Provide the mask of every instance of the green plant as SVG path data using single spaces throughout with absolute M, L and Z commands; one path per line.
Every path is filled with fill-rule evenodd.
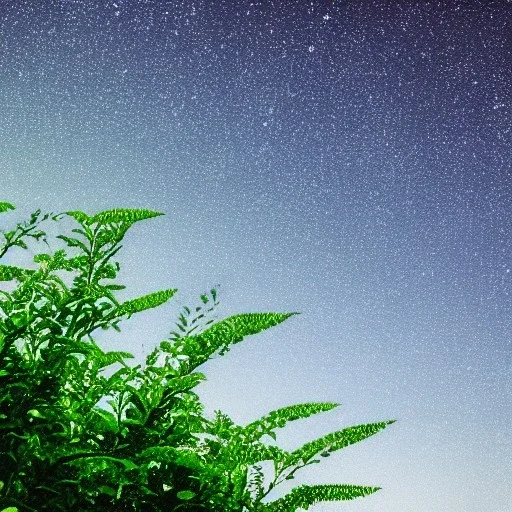
M 79 237 L 58 236 L 75 255 L 68 254 L 65 249 L 35 255 L 36 270 L 0 264 L 0 281 L 12 281 L 17 285 L 12 292 L 0 291 L 0 506 L 1 512 L 28 511 L 231 511 L 292 512 L 320 501 L 352 499 L 372 493 L 380 488 L 345 485 L 299 486 L 283 497 L 267 504 L 262 501 L 274 487 L 304 466 L 319 462 L 318 455 L 324 456 L 377 433 L 393 421 L 355 426 L 327 435 L 290 453 L 260 441 L 266 435 L 276 439 L 275 430 L 294 420 L 332 409 L 337 403 L 309 403 L 282 408 L 244 427 L 235 425 L 226 415 L 216 410 L 214 419 L 205 419 L 199 397 L 192 390 L 207 377 L 196 369 L 215 354 L 224 355 L 234 343 L 278 324 L 297 313 L 242 313 L 214 323 L 206 317 L 218 305 L 216 288 L 201 296 L 202 305 L 193 310 L 185 306 L 174 332 L 147 356 L 145 365 L 128 366 L 129 353 L 103 351 L 91 335 L 97 328 L 120 330 L 118 323 L 134 314 L 162 305 L 173 297 L 177 289 L 167 289 L 120 303 L 113 293 L 126 287 L 113 283 L 121 266 L 112 260 L 129 228 L 135 223 L 163 214 L 145 209 L 113 209 L 90 216 L 80 211 L 41 215 L 39 210 L 12 231 L 2 232 L 6 242 L 0 250 L 0 258 L 14 245 L 26 250 L 28 237 L 47 244 L 46 233 L 38 227 L 44 221 L 70 217 L 80 225 L 71 231 Z M 274 461 L 274 477 L 267 487 L 264 483 L 262 461 Z M 72 286 L 67 285 L 60 273 L 74 273 Z M 0 213 L 15 208 L 9 203 L 0 203 Z M 103 372 L 114 365 L 119 366 L 108 378 Z M 107 398 L 109 409 L 99 404 Z

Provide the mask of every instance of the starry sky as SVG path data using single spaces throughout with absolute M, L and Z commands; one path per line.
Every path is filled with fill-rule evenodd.
M 382 486 L 378 493 L 356 501 L 316 505 L 315 512 L 511 512 L 512 448 L 511 364 L 512 358 L 512 136 L 512 1 L 315 0 L 0 0 L 0 200 L 15 203 L 17 211 L 2 215 L 0 228 L 8 229 L 37 209 L 55 212 L 79 209 L 91 214 L 116 207 L 149 208 L 167 214 L 132 227 L 117 258 L 122 266 L 118 281 L 128 286 L 117 295 L 121 301 L 168 287 L 180 290 L 167 305 L 121 323 L 122 333 L 108 332 L 95 337 L 108 349 L 131 350 L 138 362 L 173 329 L 183 306 L 200 306 L 200 295 L 218 284 L 220 304 L 213 317 L 219 319 L 241 312 L 302 312 L 280 325 L 249 338 L 201 367 L 209 379 L 197 388 L 208 414 L 219 408 L 239 424 L 247 424 L 271 410 L 296 403 L 330 401 L 342 404 L 335 410 L 292 423 L 278 433 L 278 444 L 287 450 L 346 426 L 392 419 L 399 420 L 374 437 L 340 451 L 303 471 L 269 496 L 275 499 L 299 484 L 340 483 Z M 39 249 L 13 251 L 2 263 L 34 265 L 30 260 Z M 71 219 L 48 226 L 48 233 L 70 233 Z

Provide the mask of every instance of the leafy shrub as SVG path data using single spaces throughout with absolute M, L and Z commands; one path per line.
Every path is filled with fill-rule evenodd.
M 46 234 L 39 226 L 43 221 L 72 217 L 80 226 L 72 230 L 78 237 L 58 235 L 76 255 L 70 255 L 64 249 L 35 255 L 36 270 L 0 264 L 0 280 L 16 283 L 13 292 L 0 291 L 0 506 L 1 512 L 32 511 L 223 511 L 292 512 L 324 500 L 347 500 L 373 493 L 380 488 L 349 485 L 300 485 L 283 497 L 267 504 L 262 501 L 273 488 L 304 466 L 319 462 L 318 458 L 362 440 L 384 429 L 391 421 L 354 426 L 334 432 L 290 452 L 262 442 L 264 435 L 276 439 L 275 430 L 294 420 L 334 408 L 334 403 L 308 403 L 281 408 L 244 427 L 235 425 L 228 416 L 216 410 L 213 420 L 203 417 L 203 407 L 193 389 L 207 377 L 196 369 L 215 354 L 224 355 L 234 343 L 278 324 L 297 313 L 241 313 L 215 323 L 206 316 L 218 305 L 216 288 L 201 296 L 201 305 L 192 310 L 185 306 L 175 330 L 147 357 L 145 365 L 129 366 L 125 361 L 134 356 L 124 352 L 105 352 L 90 335 L 98 328 L 119 330 L 119 321 L 169 301 L 178 290 L 166 289 L 120 303 L 113 293 L 126 287 L 113 283 L 121 266 L 111 261 L 128 229 L 135 223 L 163 214 L 145 209 L 114 209 L 90 216 L 80 211 L 41 215 L 40 209 L 10 232 L 1 231 L 6 242 L 0 250 L 0 258 L 14 245 L 27 250 L 28 238 L 47 243 Z M 262 461 L 274 461 L 274 478 L 267 486 L 261 465 Z M 70 288 L 57 273 L 68 272 L 75 274 Z M 0 213 L 15 208 L 9 203 L 0 203 Z M 116 364 L 120 367 L 106 378 L 104 370 Z M 99 404 L 107 399 L 110 410 Z

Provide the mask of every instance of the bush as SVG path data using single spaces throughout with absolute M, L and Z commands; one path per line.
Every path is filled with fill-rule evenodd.
M 296 471 L 339 449 L 362 440 L 384 429 L 391 421 L 353 426 L 327 435 L 291 452 L 261 442 L 266 435 L 276 440 L 275 430 L 294 420 L 334 408 L 338 403 L 308 403 L 281 408 L 244 427 L 235 425 L 228 416 L 216 410 L 213 420 L 203 417 L 203 407 L 193 389 L 207 377 L 196 369 L 215 354 L 226 354 L 232 344 L 278 324 L 298 313 L 241 313 L 215 323 L 205 318 L 218 305 L 216 288 L 201 296 L 201 306 L 183 309 L 175 331 L 147 356 L 145 365 L 128 366 L 129 353 L 103 351 L 91 335 L 97 328 L 119 330 L 119 321 L 169 301 L 178 290 L 167 289 L 120 303 L 113 293 L 126 287 L 112 282 L 121 266 L 111 261 L 128 229 L 135 223 L 163 214 L 145 209 L 114 209 L 90 216 L 80 211 L 41 215 L 40 209 L 10 232 L 2 231 L 5 242 L 0 251 L 0 258 L 14 245 L 26 249 L 29 238 L 47 244 L 46 233 L 39 227 L 42 222 L 69 216 L 77 222 L 76 237 L 59 235 L 68 248 L 79 253 L 71 256 L 63 249 L 34 256 L 35 269 L 0 264 L 0 281 L 14 281 L 14 291 L 0 291 L 0 508 L 1 512 L 30 511 L 225 511 L 292 512 L 326 500 L 347 500 L 373 493 L 380 488 L 349 485 L 303 485 L 271 503 L 261 502 L 284 479 L 292 479 Z M 261 465 L 263 461 L 273 461 L 274 477 L 267 486 Z M 75 274 L 70 288 L 58 274 L 64 272 Z M 0 213 L 15 209 L 10 203 L 0 203 Z M 103 372 L 114 364 L 120 367 L 107 378 Z M 110 408 L 99 405 L 106 400 Z

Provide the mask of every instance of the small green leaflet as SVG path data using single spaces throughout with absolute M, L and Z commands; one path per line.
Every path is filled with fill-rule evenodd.
M 177 497 L 182 500 L 189 500 L 193 498 L 196 494 L 193 492 L 189 490 L 184 490 L 186 491 L 181 491 L 177 493 Z
M 13 210 L 16 208 L 11 203 L 5 202 L 0 202 L 0 212 L 5 212 L 9 210 Z M 3 510 L 2 512 L 4 512 Z

